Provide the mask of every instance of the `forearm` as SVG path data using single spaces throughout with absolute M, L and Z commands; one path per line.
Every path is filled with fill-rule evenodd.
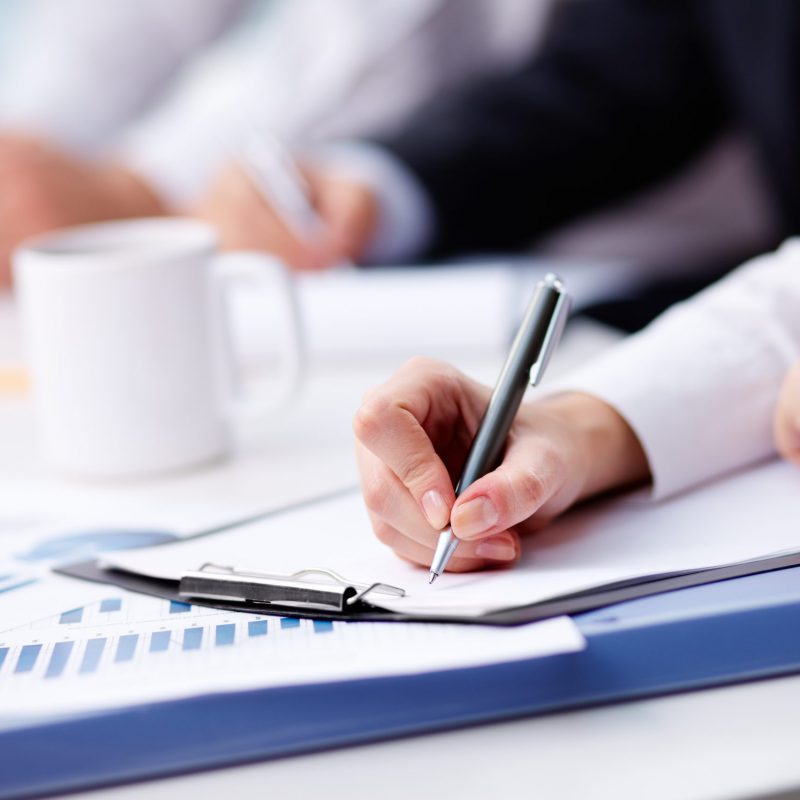
M 134 3 L 109 3 L 104 0 L 40 0 L 31 4 L 21 35 L 26 44 L 15 56 L 11 71 L 13 77 L 0 92 L 0 125 L 43 138 L 75 152 L 97 153 L 108 147 L 115 136 L 158 96 L 186 58 L 224 31 L 244 6 L 243 0 L 207 0 L 199 4 L 189 0 L 138 0 Z

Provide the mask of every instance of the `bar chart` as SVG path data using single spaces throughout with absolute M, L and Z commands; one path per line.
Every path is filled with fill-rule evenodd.
M 263 616 L 219 611 L 187 603 L 134 595 L 109 597 L 97 603 L 66 610 L 57 615 L 0 634 L 0 692 L 9 676 L 29 675 L 49 680 L 71 675 L 86 675 L 112 669 L 116 665 L 140 662 L 169 653 L 200 651 L 217 648 L 232 648 L 269 636 L 273 638 L 296 631 L 306 635 L 331 634 L 335 624 L 329 621 Z
M 446 624 L 331 621 L 226 611 L 111 588 L 106 597 L 0 632 L 0 724 L 20 719 L 89 712 L 109 707 L 141 705 L 197 695 L 279 687 L 303 683 L 324 683 L 500 662 L 580 649 L 585 644 L 572 623 L 563 619 L 506 629 Z

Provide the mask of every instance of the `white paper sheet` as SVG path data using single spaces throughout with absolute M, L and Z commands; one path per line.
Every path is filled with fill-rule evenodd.
M 374 539 L 360 497 L 354 493 L 329 502 L 310 505 L 287 514 L 274 516 L 224 534 L 163 547 L 111 555 L 105 561 L 119 567 L 155 577 L 177 580 L 183 572 L 211 563 L 281 575 L 312 567 L 332 569 L 356 582 L 382 581 L 406 589 L 405 598 L 376 598 L 372 601 L 392 610 L 423 614 L 435 613 L 461 617 L 537 602 L 616 581 L 681 570 L 709 568 L 800 548 L 800 470 L 774 461 L 660 504 L 651 503 L 645 492 L 577 510 L 526 542 L 523 558 L 513 569 L 462 575 L 446 574 L 429 587 L 426 571 L 404 563 Z
M 483 665 L 579 651 L 586 643 L 573 621 L 565 617 L 513 628 L 490 628 L 477 626 L 380 623 L 318 622 L 218 611 L 105 588 L 106 598 L 0 634 L 0 726 L 41 717 L 204 694 L 305 683 L 325 683 L 349 679 L 417 673 Z
M 312 359 L 364 358 L 377 354 L 390 354 L 402 359 L 418 354 L 452 360 L 457 353 L 504 352 L 513 337 L 536 282 L 551 270 L 563 277 L 576 309 L 626 292 L 641 279 L 636 265 L 616 262 L 524 258 L 506 259 L 439 266 L 406 266 L 370 269 L 343 269 L 298 277 L 297 286 L 308 352 Z M 276 340 L 274 314 L 265 313 L 264 300 L 244 287 L 232 297 L 233 320 L 244 351 L 256 363 Z

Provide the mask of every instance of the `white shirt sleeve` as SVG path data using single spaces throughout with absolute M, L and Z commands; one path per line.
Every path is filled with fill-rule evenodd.
M 420 47 L 418 40 L 445 36 L 438 23 L 442 6 L 471 19 L 463 0 L 364 0 L 293 0 L 281 3 L 251 2 L 245 18 L 230 33 L 185 67 L 167 95 L 137 120 L 118 143 L 119 155 L 144 176 L 177 207 L 194 204 L 237 149 L 258 129 L 295 147 L 361 137 L 366 130 L 382 130 L 396 123 L 403 109 L 414 108 L 434 92 L 432 81 L 414 79 L 419 70 L 426 75 L 419 53 L 436 47 Z M 434 82 L 457 79 L 462 73 L 438 69 Z M 366 157 L 351 156 L 348 160 L 361 173 Z M 386 169 L 372 165 L 367 170 L 380 181 Z
M 132 2 L 109 2 L 105 0 L 31 0 L 20 22 L 19 41 L 25 44 L 15 47 L 7 67 L 12 76 L 0 89 L 0 126 L 46 137 L 70 149 L 92 153 L 109 146 L 117 132 L 161 92 L 187 58 L 223 33 L 244 8 L 244 0 L 136 0 Z
M 672 308 L 644 330 L 558 382 L 558 389 L 580 391 L 597 396 L 615 408 L 629 423 L 645 449 L 653 478 L 653 496 L 660 499 L 774 454 L 772 420 L 781 384 L 790 365 L 800 357 L 800 239 L 791 239 L 776 252 L 756 258 L 695 297 Z

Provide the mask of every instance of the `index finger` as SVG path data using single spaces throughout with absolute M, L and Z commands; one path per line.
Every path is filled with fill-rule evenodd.
M 422 376 L 415 378 L 399 375 L 374 392 L 364 403 L 356 414 L 353 424 L 355 434 L 359 441 L 388 467 L 399 479 L 412 495 L 433 528 L 441 529 L 447 524 L 455 496 L 448 471 L 423 426 L 424 421 L 430 413 L 434 401 L 430 392 L 430 383 Z

